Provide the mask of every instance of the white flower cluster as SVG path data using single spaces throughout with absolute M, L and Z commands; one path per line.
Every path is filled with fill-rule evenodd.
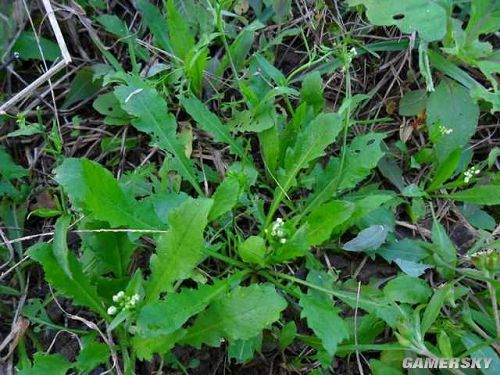
M 285 244 L 287 241 L 286 237 L 286 233 L 283 227 L 284 227 L 284 221 L 282 218 L 278 218 L 272 223 L 271 230 L 271 236 L 277 238 L 281 244 Z M 265 231 L 267 234 L 267 229 Z
M 135 294 L 131 296 L 127 296 L 124 291 L 120 291 L 112 297 L 113 301 L 119 306 L 110 306 L 107 310 L 108 315 L 114 315 L 120 310 L 129 310 L 133 309 L 138 302 L 139 302 L 140 298 L 139 294 Z
M 473 257 L 482 257 L 487 256 L 493 253 L 493 249 L 489 248 L 487 249 L 485 249 L 478 251 L 471 255 Z
M 353 60 L 356 55 L 357 57 L 357 52 L 355 47 L 352 47 L 350 50 L 345 53 L 345 57 L 344 58 L 345 60 L 344 65 L 341 70 L 345 72 L 351 65 Z
M 482 250 L 476 251 L 475 253 L 468 255 L 467 254 L 462 257 L 465 260 L 470 260 L 474 258 L 478 258 L 485 257 L 493 253 L 493 249 L 484 249 Z
M 479 174 L 480 173 L 480 169 L 474 166 L 472 166 L 472 167 L 465 171 L 464 174 L 464 181 L 465 183 L 469 183 L 472 177 Z
M 439 127 L 439 131 L 441 135 L 448 135 L 452 133 L 453 131 L 453 129 L 444 127 L 445 126 L 440 125 Z

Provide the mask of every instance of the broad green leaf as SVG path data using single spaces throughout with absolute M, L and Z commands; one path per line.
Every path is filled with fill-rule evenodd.
M 109 32 L 120 38 L 123 38 L 129 35 L 129 31 L 126 23 L 116 15 L 108 14 L 103 14 L 96 17 L 95 18 L 97 22 L 103 26 Z
M 276 112 L 274 107 L 268 105 L 264 108 L 254 108 L 251 110 L 247 110 L 236 113 L 231 122 L 238 126 L 237 130 L 240 132 L 253 132 L 260 133 L 274 126 L 277 121 L 277 117 Z
M 496 375 L 500 370 L 500 359 L 497 353 L 489 346 L 484 346 L 470 353 L 470 357 L 480 359 L 482 359 L 482 363 L 489 362 L 489 368 L 481 368 L 480 371 L 485 375 Z M 484 339 L 477 336 L 469 331 L 461 335 L 461 340 L 464 346 L 469 350 L 479 345 L 484 344 Z
M 270 128 L 266 130 L 259 133 L 258 134 L 259 141 L 260 145 L 260 152 L 262 157 L 265 164 L 266 173 L 275 174 L 278 166 L 278 161 L 280 153 L 280 139 L 278 129 L 276 125 L 275 125 Z
M 124 125 L 130 123 L 130 116 L 122 109 L 118 100 L 113 92 L 109 92 L 98 96 L 93 103 L 93 108 L 99 113 L 105 116 L 104 123 L 108 125 Z
M 398 190 L 403 191 L 406 185 L 405 181 L 403 177 L 403 172 L 397 161 L 395 157 L 394 157 L 389 154 L 387 154 L 379 160 L 377 166 L 381 174 L 389 180 L 392 184 L 398 188 Z
M 470 10 L 470 17 L 464 30 L 461 20 L 455 19 L 451 19 L 451 35 L 453 39 L 453 44 L 443 49 L 446 52 L 457 56 L 464 62 L 478 67 L 491 83 L 496 95 L 498 95 L 497 91 L 498 83 L 494 75 L 500 71 L 498 65 L 498 58 L 500 53 L 498 50 L 494 51 L 491 43 L 480 39 L 481 34 L 492 33 L 498 30 L 498 25 L 500 21 L 500 3 L 496 0 L 472 0 Z
M 470 224 L 477 228 L 490 231 L 494 230 L 496 226 L 496 222 L 494 218 L 489 214 L 485 211 L 480 209 L 477 205 L 469 204 L 464 204 L 462 207 L 458 207 L 460 211 L 464 216 Z
M 431 0 L 407 0 L 403 1 L 397 0 L 348 0 L 348 4 L 352 6 L 358 5 L 362 5 L 366 6 L 368 19 L 375 25 L 384 26 L 397 25 L 404 33 L 411 33 L 417 31 L 422 39 L 428 42 L 439 40 L 445 36 L 447 24 L 447 14 L 445 8 L 438 2 Z
M 127 233 L 99 232 L 93 233 L 81 233 L 83 243 L 95 256 L 107 272 L 111 271 L 118 278 L 126 276 L 128 272 L 128 266 L 131 260 L 136 246 L 129 239 Z M 107 224 L 100 222 L 86 224 L 84 229 L 105 229 Z
M 321 113 L 307 126 L 303 127 L 297 137 L 296 143 L 287 150 L 284 163 L 284 167 L 279 176 L 279 181 L 282 189 L 286 191 L 294 184 L 295 178 L 301 169 L 305 168 L 309 163 L 323 155 L 327 146 L 334 142 L 341 129 L 341 119 L 339 115 L 334 113 Z
M 387 244 L 383 246 L 377 250 L 377 254 L 383 257 L 386 261 L 391 262 L 395 261 L 397 259 L 405 259 L 403 260 L 418 262 L 429 256 L 429 253 L 422 244 L 422 243 L 418 241 L 406 238 L 399 241 L 394 241 Z
M 427 284 L 424 280 L 404 275 L 401 275 L 388 282 L 384 289 L 384 293 L 390 300 L 411 304 L 424 303 L 428 300 L 432 293 L 432 289 Z
M 381 146 L 382 142 L 386 135 L 382 133 L 368 133 L 368 134 L 357 136 L 346 149 L 345 164 L 342 171 L 341 179 L 338 186 L 339 190 L 349 189 L 355 186 L 369 175 L 374 168 L 377 167 L 379 161 L 384 155 Z
M 429 302 L 424 311 L 421 323 L 421 330 L 423 336 L 428 331 L 439 315 L 442 307 L 454 283 L 449 282 L 435 290 Z
M 164 300 L 147 304 L 140 310 L 137 320 L 137 325 L 138 335 L 145 337 L 149 337 L 169 335 L 181 328 L 188 319 L 198 313 L 204 310 L 209 303 L 227 291 L 230 286 L 228 280 L 217 281 L 212 285 L 203 285 L 198 287 L 198 289 L 189 289 L 185 288 L 175 293 L 171 293 Z
M 403 373 L 400 369 L 390 366 L 387 364 L 379 360 L 374 359 L 370 359 L 369 364 L 370 362 L 370 368 L 372 372 L 373 375 L 403 375 Z
M 173 51 L 169 38 L 167 23 L 161 11 L 148 0 L 136 0 L 134 3 L 136 9 L 140 11 L 144 22 L 148 27 L 151 31 L 153 35 L 158 46 L 171 54 Z
M 364 251 L 372 251 L 378 249 L 385 241 L 389 232 L 388 226 L 383 225 L 373 225 L 359 232 L 357 236 L 353 239 L 344 244 L 343 249 L 347 251 L 359 252 Z
M 132 344 L 134 351 L 138 358 L 142 360 L 146 360 L 150 361 L 155 353 L 163 355 L 169 352 L 182 337 L 186 334 L 186 330 L 180 329 L 169 335 L 164 335 L 148 337 L 140 336 L 137 335 L 132 338 Z
M 282 20 L 290 13 L 292 0 L 272 0 L 272 5 L 273 9 L 277 16 L 279 20 Z
M 453 351 L 451 343 L 449 337 L 444 329 L 439 333 L 438 338 L 438 347 L 442 355 L 447 358 L 452 358 L 453 356 Z
M 248 263 L 259 264 L 257 265 L 263 266 L 265 265 L 267 252 L 265 240 L 261 237 L 257 236 L 250 236 L 239 246 L 238 253 L 242 260 Z
M 228 356 L 230 359 L 233 358 L 237 360 L 237 362 L 242 363 L 246 362 L 250 360 L 254 357 L 254 353 L 261 350 L 262 346 L 262 341 L 263 337 L 262 333 L 260 333 L 253 338 L 242 340 L 234 340 L 230 341 L 228 348 Z
M 15 179 L 23 177 L 28 176 L 28 171 L 14 162 L 9 154 L 5 149 L 4 146 L 0 145 L 0 175 L 7 180 Z
M 241 70 L 247 56 L 251 49 L 254 42 L 255 36 L 256 31 L 265 26 L 257 20 L 242 29 L 241 31 L 234 40 L 229 47 L 229 53 L 231 56 L 232 61 L 237 71 Z M 221 63 L 217 70 L 217 74 L 221 77 L 227 67 L 230 63 L 228 55 L 225 55 L 221 62 Z
M 457 168 L 460 162 L 462 155 L 462 151 L 460 148 L 453 151 L 442 161 L 438 163 L 435 173 L 433 177 L 432 182 L 426 190 L 430 191 L 434 190 L 438 188 L 447 180 L 451 177 Z
M 112 227 L 123 226 L 141 229 L 156 229 L 159 224 L 158 218 L 150 213 L 139 209 L 139 204 L 130 194 L 126 194 L 110 172 L 97 163 L 84 158 L 78 159 L 70 158 L 64 160 L 62 164 L 55 170 L 56 174 L 55 179 L 62 186 L 69 197 L 74 207 L 79 209 L 99 220 L 109 222 Z
M 438 257 L 437 262 L 438 268 L 438 272 L 444 277 L 448 278 L 453 276 L 455 272 L 452 268 L 455 268 L 457 263 L 457 252 L 455 246 L 449 238 L 444 227 L 434 218 L 433 222 L 432 231 L 432 241 L 434 245 L 433 249 Z
M 465 32 L 469 39 L 476 39 L 481 35 L 498 31 L 500 23 L 500 3 L 496 0 L 472 0 L 471 5 L 470 19 L 469 20 Z
M 313 107 L 316 113 L 320 112 L 324 108 L 325 100 L 323 94 L 323 82 L 319 71 L 314 71 L 306 76 L 303 81 L 300 94 L 303 101 L 307 103 Z
M 330 201 L 330 202 L 320 205 L 310 213 L 306 220 L 308 227 L 307 240 L 309 244 L 313 246 L 318 245 L 329 239 L 334 228 L 342 224 L 349 219 L 354 211 L 354 204 L 346 201 Z
M 346 224 L 354 223 L 360 220 L 368 215 L 380 207 L 384 204 L 392 200 L 394 196 L 391 191 L 383 191 L 377 190 L 373 191 L 369 190 L 367 192 L 362 194 L 358 196 L 355 195 L 351 197 L 347 196 L 346 200 L 352 201 L 355 205 L 355 209 L 353 214 Z
M 40 243 L 31 247 L 28 251 L 28 255 L 37 262 L 42 265 L 45 273 L 45 279 L 58 291 L 64 296 L 68 298 L 72 298 L 75 304 L 85 306 L 100 314 L 104 317 L 107 315 L 102 303 L 102 300 L 97 293 L 96 287 L 92 285 L 87 274 L 83 270 L 75 255 L 71 251 L 68 254 L 69 269 L 74 278 L 69 278 L 59 264 L 54 256 L 52 246 L 46 243 Z
M 222 337 L 231 341 L 238 340 L 245 340 L 253 338 L 280 318 L 280 314 L 287 306 L 286 300 L 277 293 L 274 286 L 254 284 L 248 287 L 238 287 L 223 298 L 216 301 L 204 312 L 199 315 L 194 324 L 181 342 L 198 348 L 204 343 L 210 346 L 219 347 Z
M 473 90 L 478 87 L 479 91 L 483 90 L 487 92 L 487 90 L 465 71 L 439 53 L 435 51 L 428 49 L 427 52 L 430 64 L 436 69 L 442 72 L 448 76 L 452 78 L 467 88 L 471 90 L 471 94 Z
M 442 196 L 445 198 L 456 200 L 464 202 L 469 203 L 480 205 L 500 205 L 500 185 L 477 185 L 471 188 Z
M 261 71 L 268 77 L 272 80 L 279 86 L 286 86 L 286 78 L 283 73 L 279 70 L 264 57 L 260 54 L 256 53 L 253 57 L 258 65 Z
M 240 183 L 237 178 L 229 173 L 224 180 L 217 188 L 215 192 L 212 197 L 214 203 L 209 215 L 209 221 L 213 221 L 231 210 L 236 204 L 240 195 Z
M 493 88 L 493 95 L 500 96 L 500 92 L 498 92 L 498 82 L 496 76 L 500 71 L 500 67 L 498 62 L 500 59 L 500 50 L 495 50 L 486 57 L 477 61 L 477 65 L 481 71 L 486 77 L 489 81 Z
M 319 299 L 310 295 L 302 295 L 299 302 L 300 305 L 303 309 L 301 313 L 301 317 L 306 318 L 308 325 L 321 340 L 323 345 L 329 354 L 332 356 L 336 353 L 339 342 L 349 337 L 346 325 L 342 318 L 338 316 L 340 309 L 336 307 L 334 307 L 332 302 Z
M 106 344 L 99 342 L 86 340 L 89 341 L 85 343 L 83 348 L 78 355 L 76 359 L 75 367 L 79 370 L 87 373 L 92 371 L 98 366 L 107 362 L 110 356 L 110 352 L 109 348 Z
M 232 136 L 228 126 L 224 125 L 215 114 L 209 111 L 201 101 L 193 96 L 188 98 L 182 97 L 180 101 L 182 105 L 189 114 L 197 123 L 202 129 L 212 135 L 216 141 L 224 143 L 229 145 L 233 153 L 245 159 L 245 152 L 237 140 Z
M 491 149 L 488 155 L 488 167 L 490 168 L 493 166 L 500 155 L 500 147 L 495 147 Z
M 68 229 L 71 219 L 69 216 L 63 216 L 58 218 L 55 224 L 54 232 L 54 242 L 52 247 L 54 256 L 58 263 L 65 273 L 68 278 L 72 279 L 73 277 L 70 269 L 69 260 L 69 250 L 67 244 L 67 238 L 66 238 Z
M 345 321 L 339 316 L 340 308 L 334 306 L 331 298 L 328 294 L 316 290 L 310 289 L 307 294 L 301 294 L 299 304 L 302 308 L 301 317 L 307 319 L 307 324 L 320 339 L 323 346 L 331 357 L 336 353 L 339 343 L 350 336 Z M 330 289 L 332 288 L 332 280 L 330 276 L 325 273 L 320 273 L 315 271 L 309 274 L 307 280 L 312 283 Z
M 200 41 L 190 49 L 185 58 L 184 64 L 183 66 L 186 77 L 189 81 L 189 87 L 194 94 L 201 97 L 202 93 L 203 85 L 205 81 L 205 74 L 207 69 L 209 52 L 209 46 L 213 40 L 218 35 L 215 33 L 209 35 L 204 35 Z
M 432 268 L 432 266 L 427 264 L 419 263 L 412 261 L 397 258 L 394 261 L 403 272 L 408 275 L 412 277 L 417 278 L 423 274 L 424 274 L 427 269 Z
M 38 352 L 34 354 L 34 362 L 32 367 L 27 369 L 20 370 L 15 374 L 22 375 L 38 375 L 42 374 L 61 375 L 66 375 L 68 370 L 73 367 L 72 365 L 66 358 L 59 354 L 46 354 L 42 352 Z
M 283 168 L 278 171 L 278 185 L 275 191 L 273 201 L 270 208 L 268 217 L 271 217 L 278 208 L 283 198 L 292 186 L 296 185 L 296 178 L 299 172 L 313 161 L 323 155 L 327 146 L 334 142 L 342 127 L 342 119 L 338 114 L 332 113 L 322 113 L 317 116 L 306 126 L 301 129 L 293 146 L 288 148 L 285 155 Z
M 61 53 L 57 44 L 53 41 L 43 37 L 38 36 L 38 42 L 34 33 L 30 31 L 23 31 L 17 38 L 12 48 L 12 51 L 18 52 L 21 60 L 39 60 L 54 61 L 61 57 Z M 42 51 L 42 55 L 40 52 L 40 47 Z
M 295 322 L 291 320 L 284 325 L 280 332 L 279 339 L 279 346 L 281 350 L 283 350 L 287 348 L 294 340 L 297 335 L 297 328 Z
M 292 260 L 292 259 L 306 255 L 309 249 L 310 249 L 310 245 L 307 240 L 308 231 L 309 229 L 307 224 L 302 226 L 287 240 L 285 244 L 279 245 L 272 257 L 272 261 L 275 263 L 281 263 Z
M 190 182 L 199 195 L 204 195 L 199 185 L 193 163 L 186 156 L 184 146 L 177 136 L 176 132 L 177 128 L 177 124 L 174 116 L 167 112 L 167 105 L 165 101 L 156 90 L 150 87 L 138 77 L 130 76 L 127 81 L 127 85 L 117 87 L 114 92 L 124 110 L 131 115 L 137 117 L 132 121 L 132 125 L 138 130 L 146 133 L 153 137 L 154 141 L 164 150 L 172 154 L 175 158 L 181 175 Z
M 186 18 L 181 15 L 177 8 L 174 0 L 168 0 L 166 3 L 168 28 L 171 45 L 174 52 L 181 60 L 185 60 L 186 56 L 190 50 L 194 47 L 195 41 Z
M 425 110 L 427 102 L 427 91 L 422 89 L 407 92 L 400 101 L 399 106 L 399 114 L 402 116 L 417 116 L 421 112 Z
M 407 186 L 402 190 L 401 194 L 406 197 L 417 198 L 427 197 L 428 196 L 424 190 L 417 185 L 415 184 L 411 184 Z
M 479 107 L 470 96 L 469 90 L 455 82 L 450 80 L 443 80 L 429 96 L 427 107 L 427 122 L 429 126 L 431 134 L 439 133 L 439 128 L 443 127 L 452 131 L 451 133 L 439 137 L 435 144 L 435 148 L 438 160 L 442 162 L 453 152 L 458 148 L 462 148 L 466 146 L 476 130 L 479 116 Z
M 31 124 L 22 126 L 18 129 L 7 134 L 7 137 L 12 137 L 12 138 L 16 137 L 29 136 L 37 134 L 44 134 L 46 130 L 44 126 L 38 123 L 35 123 Z
M 150 262 L 151 275 L 147 284 L 146 291 L 146 297 L 147 301 L 153 301 L 157 299 L 161 293 L 172 289 L 172 284 L 177 280 L 186 278 L 193 269 L 202 259 L 203 237 L 203 233 L 208 221 L 207 218 L 213 202 L 212 200 L 202 198 L 194 200 L 188 200 L 172 212 L 169 216 L 169 232 L 159 238 L 156 250 L 156 254 L 152 255 Z
M 102 86 L 102 82 L 99 80 L 94 80 L 94 73 L 91 69 L 85 68 L 77 73 L 73 79 L 71 83 L 69 92 L 66 95 L 62 108 L 68 108 L 75 103 L 90 98 L 96 94 Z

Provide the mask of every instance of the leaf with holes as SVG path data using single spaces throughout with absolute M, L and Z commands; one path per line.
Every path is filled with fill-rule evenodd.
M 447 25 L 447 14 L 445 8 L 435 0 L 348 0 L 348 4 L 352 6 L 363 5 L 367 8 L 367 17 L 373 24 L 381 26 L 388 26 L 395 25 L 406 33 L 418 32 L 422 39 L 428 42 L 439 40 L 445 36 Z

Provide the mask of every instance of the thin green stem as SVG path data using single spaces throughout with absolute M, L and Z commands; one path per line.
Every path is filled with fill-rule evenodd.
M 491 282 L 487 282 L 488 289 L 489 291 L 492 304 L 492 308 L 495 321 L 497 336 L 498 337 L 500 337 L 500 319 L 498 309 L 498 305 L 497 301 L 496 290 L 493 286 Z
M 217 5 L 216 14 L 217 19 L 216 22 L 217 28 L 220 34 L 228 59 L 231 69 L 236 80 L 239 86 L 240 81 L 238 73 L 231 54 L 230 47 L 227 40 L 226 35 L 224 28 L 224 22 L 222 16 L 222 1 Z

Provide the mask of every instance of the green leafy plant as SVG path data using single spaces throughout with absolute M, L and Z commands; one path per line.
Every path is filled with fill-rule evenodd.
M 71 125 L 45 121 L 45 114 L 37 112 L 37 121 L 27 122 L 28 112 L 17 116 L 17 130 L 5 132 L 14 147 L 35 138 L 43 143 L 44 164 L 28 153 L 29 169 L 14 162 L 23 158 L 12 148 L 0 147 L 0 217 L 7 230 L 1 233 L 0 259 L 8 265 L 8 285 L 0 286 L 0 297 L 28 295 L 12 318 L 21 325 L 26 318 L 32 325 L 13 347 L 19 374 L 115 372 L 122 375 L 173 368 L 184 373 L 199 366 L 197 355 L 208 347 L 217 348 L 242 367 L 267 349 L 281 354 L 287 370 L 320 374 L 339 372 L 337 365 L 355 359 L 361 372 L 401 374 L 404 357 L 421 356 L 433 359 L 476 356 L 492 358 L 491 373 L 500 367 L 497 353 L 500 324 L 498 309 L 500 173 L 497 147 L 485 153 L 477 146 L 499 137 L 493 116 L 498 109 L 496 52 L 488 37 L 498 29 L 498 1 L 377 1 L 317 2 L 317 14 L 303 14 L 309 25 L 286 25 L 290 15 L 302 11 L 290 1 L 160 1 L 137 0 L 125 15 L 101 1 L 77 1 L 90 17 L 80 15 L 103 62 L 80 70 L 73 78 L 61 103 L 63 114 L 75 110 L 90 97 L 102 138 L 88 146 L 81 133 L 93 128 L 73 119 Z M 418 55 L 418 72 L 409 69 L 395 99 L 386 100 L 398 78 L 363 91 L 359 71 L 379 69 L 382 56 L 397 52 L 409 60 L 413 49 Z M 78 338 L 78 351 L 69 359 L 39 341 L 38 333 L 59 330 Z M 300 50 L 300 63 L 283 66 L 280 55 L 285 42 Z M 38 236 L 21 235 L 27 221 L 45 231 Z M 369 22 L 364 32 L 344 21 L 365 16 Z M 37 274 L 44 291 L 32 294 L 29 275 Z M 65 314 L 64 323 L 50 310 L 54 305 Z M 28 34 L 23 30 L 16 42 L 23 48 Z M 457 240 L 457 233 L 466 229 L 472 238 Z M 374 43 L 365 42 L 366 34 L 377 36 Z M 114 43 L 108 49 L 100 38 Z

